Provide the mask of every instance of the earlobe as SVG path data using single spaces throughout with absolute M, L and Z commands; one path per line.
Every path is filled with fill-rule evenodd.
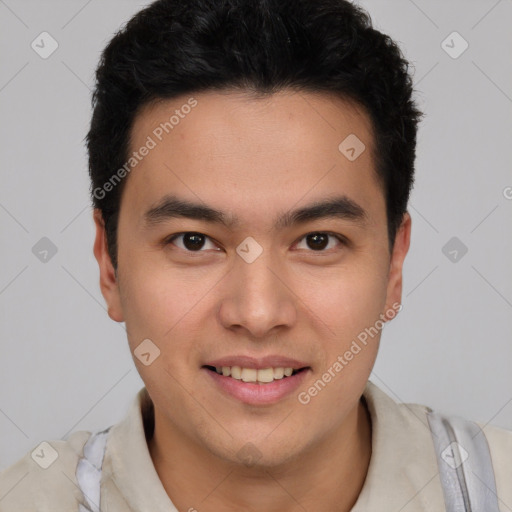
M 96 228 L 96 234 L 93 251 L 99 266 L 100 276 L 100 288 L 103 296 L 107 304 L 108 316 L 115 321 L 120 322 L 124 321 L 122 310 L 117 276 L 110 257 L 108 250 L 107 240 L 104 221 L 100 209 L 94 208 L 93 217 Z
M 397 231 L 393 247 L 390 264 L 388 282 L 386 304 L 384 315 L 389 319 L 393 318 L 396 314 L 396 308 L 392 305 L 401 304 L 402 298 L 402 274 L 404 261 L 410 245 L 410 241 L 412 220 L 408 212 L 406 212 L 403 217 L 401 224 Z M 391 309 L 394 313 L 391 315 L 386 315 Z

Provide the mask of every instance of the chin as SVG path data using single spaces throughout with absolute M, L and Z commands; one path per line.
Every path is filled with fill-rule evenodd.
M 258 441 L 251 437 L 238 441 L 231 440 L 228 453 L 224 453 L 222 457 L 238 467 L 242 471 L 255 472 L 278 468 L 283 466 L 300 456 L 301 450 L 298 440 L 294 440 L 289 436 L 276 437 L 272 440 L 266 439 L 263 435 L 263 441 Z M 288 440 L 285 443 L 283 437 Z

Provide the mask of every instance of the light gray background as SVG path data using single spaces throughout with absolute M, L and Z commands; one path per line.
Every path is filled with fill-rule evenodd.
M 142 383 L 131 358 L 123 325 L 109 320 L 98 284 L 98 269 L 92 251 L 94 233 L 88 194 L 89 187 L 84 139 L 90 118 L 90 90 L 100 52 L 110 38 L 145 2 L 125 1 L 56 1 L 0 0 L 2 62 L 0 74 L 1 148 L 0 222 L 2 237 L 0 288 L 0 470 L 8 466 L 42 441 L 63 438 L 72 431 L 102 428 L 120 421 Z M 414 64 L 418 103 L 427 115 L 419 130 L 416 184 L 409 207 L 413 220 L 412 246 L 405 265 L 403 311 L 385 330 L 372 380 L 398 401 L 422 403 L 439 410 L 512 429 L 512 198 L 512 170 L 512 59 L 512 0 L 446 1 L 408 0 L 363 1 L 377 27 L 399 41 L 407 58 Z M 48 59 L 42 59 L 31 47 L 31 43 L 42 31 L 48 31 L 60 46 Z M 467 50 L 455 60 L 446 53 L 440 43 L 455 30 L 470 44 Z M 44 264 L 32 252 L 33 245 L 46 236 L 59 248 L 57 254 Z M 455 235 L 469 250 L 458 262 L 449 261 L 441 249 Z

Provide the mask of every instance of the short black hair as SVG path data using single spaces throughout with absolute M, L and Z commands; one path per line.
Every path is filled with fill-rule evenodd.
M 113 264 L 117 268 L 117 224 L 124 179 L 117 185 L 104 187 L 129 159 L 131 130 L 137 113 L 151 102 L 209 90 L 245 90 L 262 97 L 285 89 L 309 92 L 325 92 L 356 103 L 369 115 L 374 136 L 374 155 L 376 171 L 385 195 L 389 242 L 391 248 L 405 212 L 413 183 L 417 125 L 422 115 L 412 98 L 413 86 L 408 64 L 397 44 L 388 36 L 373 28 L 370 15 L 360 7 L 346 0 L 157 0 L 135 14 L 111 40 L 102 53 L 96 73 L 96 83 L 92 98 L 93 112 L 87 142 L 93 206 L 101 211 L 106 228 L 108 251 Z

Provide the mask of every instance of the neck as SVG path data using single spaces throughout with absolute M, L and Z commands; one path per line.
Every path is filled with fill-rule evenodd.
M 371 420 L 363 397 L 349 414 L 341 426 L 292 461 L 273 468 L 247 467 L 222 460 L 178 433 L 175 429 L 165 424 L 162 418 L 156 413 L 154 435 L 147 443 L 155 468 L 164 487 L 171 500 L 179 510 L 207 512 L 227 512 L 243 510 L 254 512 L 264 510 L 268 512 L 302 512 L 313 509 L 317 512 L 350 511 L 359 496 L 365 480 L 371 456 Z

